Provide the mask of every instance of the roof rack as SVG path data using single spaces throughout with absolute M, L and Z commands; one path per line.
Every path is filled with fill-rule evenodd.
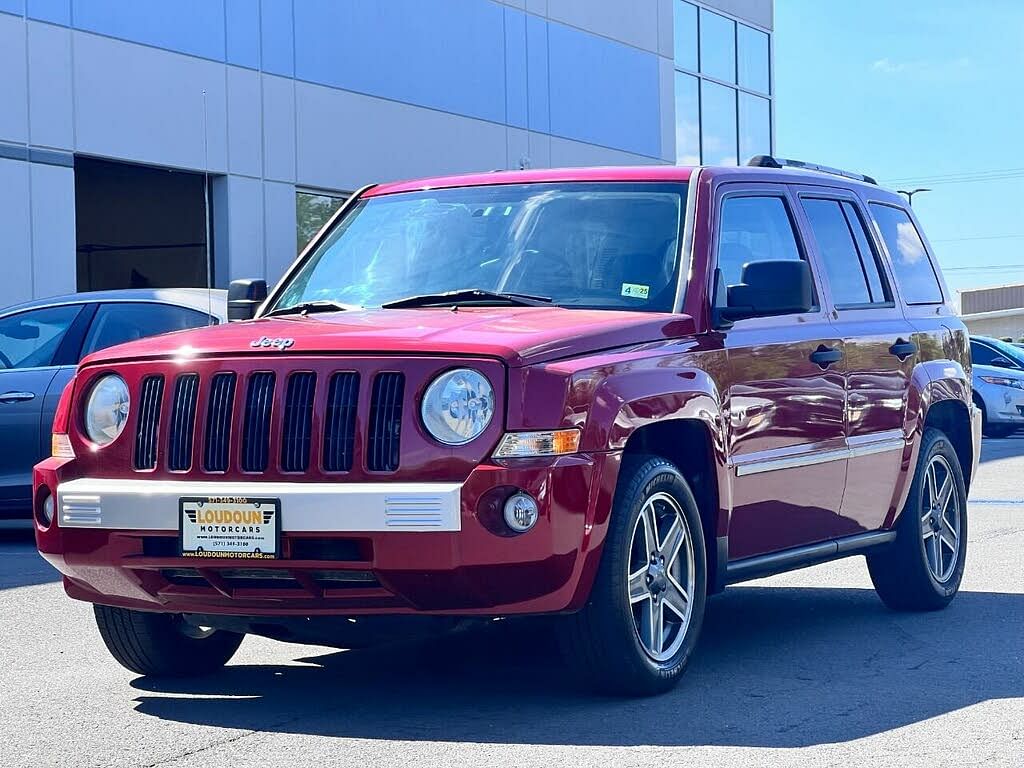
M 746 165 L 753 167 L 757 167 L 781 169 L 785 167 L 789 167 L 820 172 L 877 185 L 877 181 L 873 177 L 863 174 L 848 171 L 818 164 L 792 159 L 778 158 L 768 155 L 757 155 L 750 159 Z

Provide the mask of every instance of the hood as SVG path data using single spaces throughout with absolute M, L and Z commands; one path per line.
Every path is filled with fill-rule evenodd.
M 261 319 L 168 334 L 119 345 L 90 355 L 81 364 L 174 357 L 234 356 L 255 354 L 271 357 L 325 353 L 375 354 L 379 353 L 472 355 L 500 358 L 513 367 L 571 357 L 596 351 L 682 337 L 694 333 L 694 321 L 687 315 L 623 311 L 566 309 L 557 307 L 475 308 L 460 307 L 456 312 L 449 308 L 375 309 Z
M 1020 380 L 1024 380 L 1024 370 L 1001 367 L 974 363 L 972 366 L 972 374 L 976 377 L 981 375 L 992 376 L 996 376 L 1009 379 Z

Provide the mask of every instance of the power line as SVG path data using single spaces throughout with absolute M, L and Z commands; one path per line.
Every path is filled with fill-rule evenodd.
M 942 243 L 961 242 L 985 240 L 991 240 L 1014 239 L 1024 238 L 1024 234 L 1006 234 L 1004 235 L 980 236 L 971 236 L 967 237 L 931 240 L 932 243 Z
M 886 183 L 913 183 L 922 182 L 926 183 L 933 182 L 980 178 L 1024 175 L 1024 167 L 985 170 L 981 171 L 970 171 L 952 172 L 941 174 L 923 175 L 904 177 L 898 177 L 882 180 Z

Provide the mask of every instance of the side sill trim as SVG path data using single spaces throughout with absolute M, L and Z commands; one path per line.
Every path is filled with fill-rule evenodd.
M 726 568 L 726 579 L 729 584 L 758 578 L 814 565 L 852 555 L 862 553 L 873 548 L 891 543 L 896 537 L 896 530 L 883 530 L 870 532 L 767 554 L 731 561 Z
M 902 436 L 897 436 L 868 442 L 858 443 L 848 447 L 826 451 L 808 452 L 783 457 L 749 461 L 735 464 L 736 475 L 740 477 L 772 471 L 795 468 L 895 451 L 903 449 L 906 443 Z

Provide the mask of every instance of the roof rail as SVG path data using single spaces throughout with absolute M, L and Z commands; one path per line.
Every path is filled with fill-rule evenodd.
M 781 169 L 785 167 L 789 167 L 820 172 L 877 185 L 877 181 L 873 177 L 863 174 L 848 171 L 818 164 L 792 159 L 778 158 L 768 155 L 757 155 L 750 159 L 746 165 L 753 167 L 757 167 Z

